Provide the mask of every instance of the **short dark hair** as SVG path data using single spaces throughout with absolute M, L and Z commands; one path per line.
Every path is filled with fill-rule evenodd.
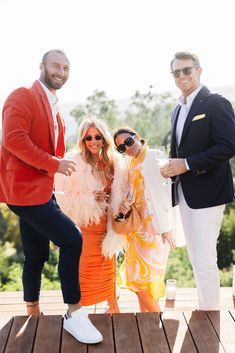
M 175 52 L 174 58 L 171 60 L 170 65 L 171 72 L 173 69 L 173 64 L 176 59 L 182 60 L 186 60 L 191 59 L 194 63 L 196 68 L 200 67 L 200 63 L 199 59 L 197 55 L 191 52 L 184 51 L 180 51 L 176 53 Z
M 46 62 L 46 60 L 47 56 L 53 52 L 54 52 L 64 55 L 68 61 L 69 62 L 68 58 L 67 57 L 67 56 L 63 50 L 57 49 L 53 49 L 48 51 L 43 55 L 42 60 L 42 64 L 45 64 Z
M 143 145 L 145 142 L 145 140 L 144 139 L 140 137 L 139 133 L 138 133 L 133 129 L 129 127 L 122 127 L 120 128 L 114 133 L 113 137 L 115 145 L 117 146 L 116 141 L 117 137 L 122 134 L 125 133 L 130 134 L 132 136 L 137 136 L 137 137 Z

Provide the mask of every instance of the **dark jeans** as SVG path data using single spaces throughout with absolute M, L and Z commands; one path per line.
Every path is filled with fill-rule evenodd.
M 78 303 L 80 299 L 79 270 L 78 272 L 79 263 L 82 247 L 82 239 L 80 230 L 76 226 L 60 209 L 54 196 L 45 204 L 29 206 L 22 206 L 8 205 L 11 211 L 19 216 L 20 228 L 23 250 L 25 256 L 23 272 L 24 301 L 36 301 L 39 299 L 41 280 L 41 275 L 44 263 L 49 257 L 49 241 L 51 241 L 60 248 L 60 252 L 58 268 L 63 296 L 64 302 L 70 304 Z

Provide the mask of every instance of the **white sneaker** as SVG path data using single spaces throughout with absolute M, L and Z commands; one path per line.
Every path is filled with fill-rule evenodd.
M 80 342 L 88 344 L 93 344 L 101 342 L 103 340 L 103 336 L 101 334 L 91 322 L 83 308 L 81 308 L 77 310 L 70 314 L 67 312 L 64 317 L 64 321 L 63 325 L 64 329 L 70 333 L 73 336 Z

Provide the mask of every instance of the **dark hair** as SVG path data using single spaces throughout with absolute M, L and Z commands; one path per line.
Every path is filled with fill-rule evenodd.
M 120 128 L 115 132 L 113 137 L 115 145 L 117 146 L 116 142 L 116 138 L 120 135 L 124 133 L 127 133 L 131 135 L 132 136 L 138 136 L 136 137 L 140 140 L 141 144 L 145 144 L 145 140 L 144 139 L 140 137 L 139 133 L 138 133 L 134 130 L 132 128 L 126 127 L 122 127 Z
M 54 52 L 57 53 L 64 55 L 68 61 L 69 63 L 69 61 L 64 51 L 63 51 L 59 49 L 53 49 L 48 51 L 43 55 L 42 60 L 42 64 L 45 64 L 46 63 L 46 59 L 48 55 Z
M 174 58 L 171 60 L 170 65 L 171 72 L 173 69 L 173 64 L 176 59 L 181 60 L 186 60 L 191 59 L 194 63 L 196 68 L 200 67 L 200 63 L 199 59 L 197 55 L 193 53 L 185 51 L 181 51 L 176 53 L 175 52 Z

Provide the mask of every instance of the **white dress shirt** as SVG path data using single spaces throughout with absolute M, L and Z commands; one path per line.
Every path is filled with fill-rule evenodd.
M 176 137 L 177 145 L 179 146 L 181 139 L 182 134 L 185 122 L 190 109 L 195 98 L 198 93 L 201 89 L 203 85 L 200 85 L 199 87 L 188 96 L 186 98 L 182 96 L 179 99 L 179 104 L 181 107 L 179 115 L 177 122 L 176 131 Z
M 58 103 L 58 98 L 39 80 L 40 83 L 45 92 L 49 102 L 51 109 L 54 122 L 55 141 L 55 148 L 57 145 L 59 132 L 59 128 L 57 118 L 57 116 L 56 116 L 59 110 L 57 103 Z
M 203 85 L 200 85 L 199 87 L 188 96 L 186 98 L 182 96 L 180 96 L 179 100 L 179 104 L 181 107 L 178 118 L 177 122 L 176 131 L 176 137 L 177 145 L 179 146 L 181 139 L 184 126 L 187 116 L 194 100 L 196 96 L 201 89 Z M 187 170 L 190 170 L 189 166 L 186 159 L 185 160 L 185 165 Z

